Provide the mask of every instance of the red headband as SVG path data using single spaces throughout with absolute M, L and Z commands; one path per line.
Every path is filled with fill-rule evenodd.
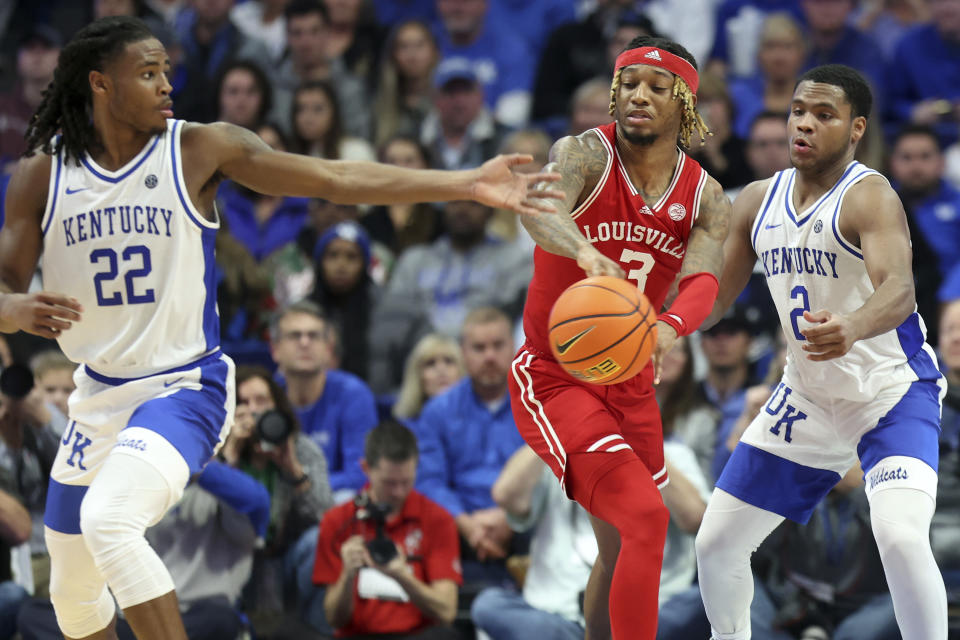
M 620 54 L 616 59 L 615 70 L 634 64 L 645 64 L 660 67 L 682 78 L 689 87 L 692 93 L 696 94 L 699 82 L 697 71 L 690 62 L 678 56 L 656 47 L 647 46 L 628 50 Z

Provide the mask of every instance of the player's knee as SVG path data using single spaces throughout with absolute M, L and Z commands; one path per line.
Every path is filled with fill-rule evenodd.
M 737 554 L 741 548 L 729 539 L 729 533 L 720 528 L 712 527 L 705 521 L 698 530 L 695 540 L 695 549 L 698 565 L 701 569 L 716 565 L 722 566 L 732 561 L 731 555 Z M 749 557 L 749 551 L 746 552 Z
M 873 516 L 872 521 L 872 528 L 880 555 L 885 560 L 897 558 L 906 558 L 916 554 L 917 550 L 930 546 L 927 532 L 924 528 L 904 520 Z
M 113 507 L 108 497 L 90 491 L 82 502 L 80 512 L 80 529 L 87 547 L 98 565 L 118 555 L 134 541 L 144 535 L 145 527 L 139 527 L 135 520 L 124 514 L 122 510 Z

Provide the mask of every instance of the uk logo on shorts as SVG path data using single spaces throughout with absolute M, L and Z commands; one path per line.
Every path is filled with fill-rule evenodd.
M 782 413 L 776 423 L 770 428 L 770 432 L 777 436 L 781 435 L 782 428 L 784 441 L 788 443 L 792 442 L 792 430 L 795 422 L 805 420 L 808 416 L 788 402 L 792 389 L 781 382 L 773 392 L 764 409 L 771 417 Z

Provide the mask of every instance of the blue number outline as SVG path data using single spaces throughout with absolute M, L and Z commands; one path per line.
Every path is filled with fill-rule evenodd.
M 101 248 L 91 252 L 90 257 L 90 261 L 93 265 L 99 263 L 102 258 L 106 257 L 108 262 L 108 270 L 97 272 L 94 278 L 94 282 L 97 301 L 99 306 L 114 306 L 123 304 L 122 294 L 118 290 L 109 298 L 104 297 L 102 286 L 105 281 L 111 281 L 115 279 L 118 274 L 117 256 L 115 250 L 108 248 Z
M 797 285 L 791 290 L 790 299 L 802 298 L 802 307 L 798 307 L 793 309 L 790 314 L 794 334 L 797 340 L 803 341 L 807 340 L 800 331 L 798 324 L 799 319 L 802 318 L 804 312 L 810 310 L 809 298 L 806 288 L 802 285 Z
M 141 256 L 141 267 L 128 269 L 124 275 L 128 304 L 141 304 L 155 302 L 155 292 L 153 288 L 149 288 L 142 294 L 136 294 L 134 279 L 147 276 L 152 270 L 152 262 L 149 248 L 143 244 L 125 247 L 122 253 L 123 262 L 129 262 L 136 255 Z M 98 306 L 115 306 L 124 304 L 123 296 L 120 291 L 116 291 L 108 298 L 103 295 L 103 283 L 115 280 L 119 274 L 117 252 L 111 248 L 100 248 L 92 251 L 90 255 L 90 262 L 97 265 L 103 257 L 107 259 L 107 269 L 96 273 L 93 277 Z
M 129 261 L 136 254 L 140 255 L 142 260 L 142 266 L 137 269 L 131 269 L 127 271 L 124 277 L 126 284 L 128 304 L 138 304 L 151 303 L 155 301 L 154 289 L 148 289 L 142 294 L 136 294 L 133 279 L 148 275 L 152 269 L 150 253 L 149 248 L 143 245 L 134 245 L 125 248 L 122 254 L 124 262 Z

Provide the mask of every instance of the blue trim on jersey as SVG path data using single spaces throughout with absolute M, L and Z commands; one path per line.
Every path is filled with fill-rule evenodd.
M 52 200 L 50 204 L 49 211 L 50 214 L 42 230 L 42 235 L 45 236 L 55 216 L 55 210 L 59 188 L 62 165 L 61 153 L 59 151 L 56 155 L 56 169 L 54 187 Z
M 188 370 L 198 367 L 202 367 L 206 365 L 208 361 L 219 359 L 222 354 L 218 348 L 215 352 L 207 354 L 189 363 L 173 368 L 152 374 L 130 378 L 122 378 L 106 376 L 95 371 L 88 366 L 90 365 L 84 365 L 85 373 L 91 378 L 99 382 L 115 386 L 121 385 L 130 382 L 156 376 Z
M 193 223 L 202 229 L 207 228 L 193 213 L 191 208 L 186 199 L 185 193 L 187 193 L 186 186 L 181 187 L 181 182 L 179 178 L 180 171 L 179 170 L 177 151 L 178 143 L 177 130 L 183 121 L 175 121 L 171 130 L 171 142 L 170 146 L 172 170 L 174 183 L 178 197 L 184 210 Z
M 925 335 L 920 326 L 920 315 L 915 311 L 902 323 L 897 327 L 896 331 L 899 342 L 910 367 L 916 374 L 919 380 L 936 381 L 940 379 L 942 375 L 936 363 L 927 350 L 923 349 L 925 342 Z
M 853 178 L 844 188 L 839 198 L 831 220 L 831 228 L 834 236 L 839 245 L 858 259 L 863 260 L 863 254 L 847 242 L 839 231 L 838 223 L 840 211 L 845 193 L 846 191 L 864 176 L 877 173 L 871 169 L 867 169 Z
M 152 399 L 140 405 L 133 413 L 126 426 L 144 428 L 157 433 L 177 449 L 189 467 L 191 475 L 199 473 L 212 456 L 220 438 L 227 415 L 226 405 L 228 378 L 232 369 L 226 359 L 217 353 L 217 358 L 200 366 L 200 389 L 182 388 L 168 396 Z
M 802 524 L 807 522 L 816 506 L 840 480 L 841 476 L 833 471 L 806 466 L 778 456 L 743 442 L 739 442 L 715 486 L 750 504 L 785 517 Z
M 44 524 L 51 529 L 66 534 L 81 534 L 80 523 L 80 509 L 82 501 L 89 487 L 84 485 L 66 485 L 50 478 L 48 487 L 44 515 Z
M 809 212 L 802 220 L 798 220 L 793 211 L 792 204 L 792 189 L 796 172 L 794 171 L 787 186 L 784 200 L 787 215 L 795 224 L 798 227 L 802 225 L 813 216 L 823 203 L 837 188 L 850 173 L 859 163 L 854 161 L 845 171 L 840 178 L 829 191 L 820 197 L 815 204 L 811 207 Z
M 936 472 L 938 468 L 941 405 L 939 384 L 929 380 L 914 381 L 897 404 L 879 420 L 876 426 L 863 435 L 857 449 L 865 476 L 882 459 L 892 456 L 904 456 L 916 458 L 924 462 Z
M 203 334 L 205 338 L 207 350 L 216 349 L 220 343 L 220 333 L 219 316 L 217 310 L 217 282 L 215 258 L 215 241 L 218 230 L 214 228 L 204 227 L 201 233 L 201 240 L 203 249 L 204 265 L 204 284 L 206 291 L 203 308 Z
M 160 139 L 163 134 L 157 134 L 146 152 L 126 171 L 122 174 L 116 177 L 110 177 L 103 174 L 94 167 L 88 160 L 86 156 L 82 157 L 81 161 L 88 171 L 98 178 L 109 183 L 115 184 L 121 181 L 137 170 L 152 153 L 158 144 Z
M 785 172 L 781 171 L 776 173 L 776 178 L 772 188 L 769 193 L 766 203 L 757 219 L 753 233 L 753 246 L 756 251 L 757 239 L 760 228 L 765 216 L 768 211 L 773 200 L 777 193 L 778 186 L 782 177 Z

